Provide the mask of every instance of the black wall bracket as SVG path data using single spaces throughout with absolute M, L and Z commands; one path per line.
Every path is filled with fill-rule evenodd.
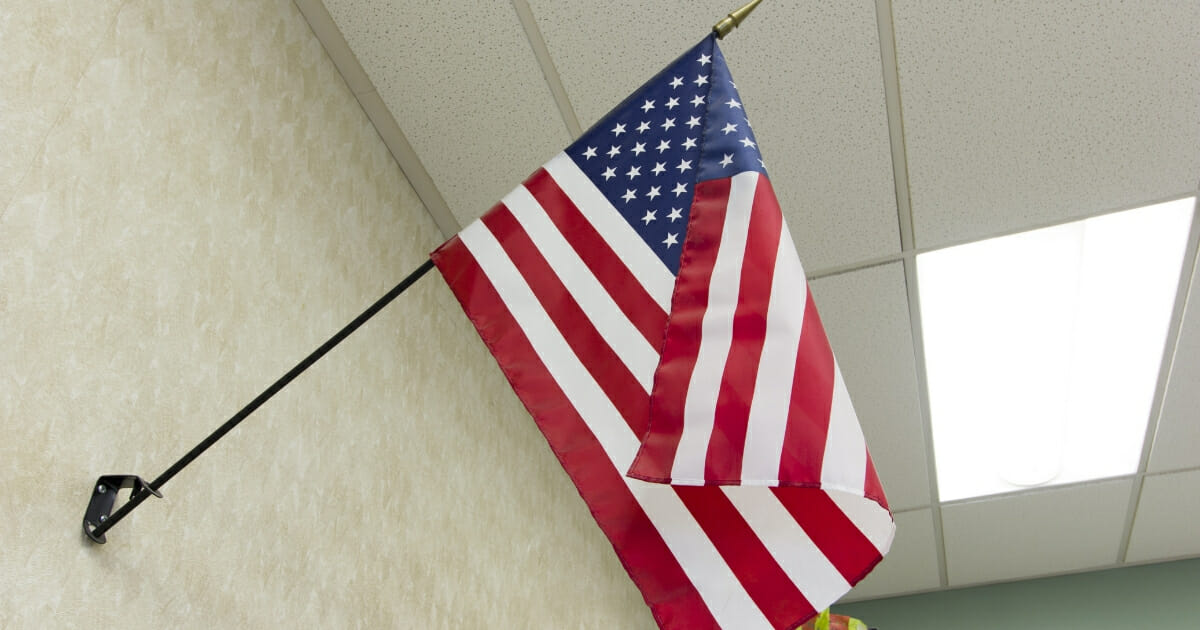
M 109 519 L 117 498 L 118 491 L 122 489 L 131 489 L 131 498 L 144 490 L 161 499 L 162 494 L 137 475 L 106 475 L 100 477 L 93 487 L 92 494 L 83 521 L 83 532 L 94 542 L 103 544 L 107 541 L 104 532 L 107 528 L 96 531 L 98 527 Z

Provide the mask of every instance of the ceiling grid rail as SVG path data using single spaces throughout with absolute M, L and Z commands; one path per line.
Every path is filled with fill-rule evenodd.
M 537 62 L 565 125 L 570 138 L 573 141 L 581 136 L 583 131 L 577 115 L 567 93 L 544 38 L 537 24 L 536 19 L 527 0 L 512 0 L 512 4 Z
M 1155 438 L 1166 401 L 1166 393 L 1177 351 L 1183 323 L 1200 250 L 1200 193 L 1194 203 L 1188 240 L 1181 264 L 1175 302 L 1163 347 L 1163 355 L 1143 442 L 1139 465 L 1131 489 L 1124 526 L 1116 560 L 1117 564 L 1125 564 L 1144 482 L 1147 475 Z
M 1080 213 L 1072 216 L 1034 224 L 1014 229 L 1004 229 L 986 233 L 982 235 L 944 242 L 931 246 L 906 248 L 899 252 L 817 269 L 807 274 L 809 280 L 825 278 L 885 265 L 896 262 L 905 262 L 910 263 L 922 254 L 958 246 L 1079 222 L 1084 220 L 1123 212 L 1149 206 L 1196 197 L 1198 192 L 1189 191 L 1162 197 L 1120 206 Z
M 875 0 L 884 93 L 891 150 L 898 222 L 911 328 L 923 441 L 925 446 L 930 505 L 939 582 L 942 588 L 949 586 L 946 554 L 933 445 L 931 418 L 924 354 L 924 345 L 920 314 L 919 295 L 915 263 L 916 240 L 914 234 L 910 187 L 896 44 L 891 0 Z

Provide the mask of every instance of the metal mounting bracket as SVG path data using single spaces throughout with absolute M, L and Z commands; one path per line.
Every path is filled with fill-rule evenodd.
M 83 533 L 94 542 L 101 544 L 107 543 L 103 531 L 98 533 L 93 531 L 107 520 L 112 513 L 117 497 L 118 491 L 122 489 L 132 489 L 131 497 L 144 489 L 155 496 L 161 498 L 162 494 L 137 475 L 106 475 L 100 477 L 93 487 L 91 498 L 87 507 L 83 521 Z

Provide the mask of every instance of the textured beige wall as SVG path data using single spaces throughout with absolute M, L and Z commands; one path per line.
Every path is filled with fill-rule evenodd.
M 91 485 L 100 473 L 137 473 L 151 479 L 414 267 L 441 238 L 294 5 L 286 0 L 4 0 L 0 5 L 0 476 L 0 628 L 127 628 L 629 628 L 650 626 L 650 616 L 578 497 L 439 278 L 429 276 L 175 479 L 110 533 L 107 546 L 92 546 L 79 531 Z

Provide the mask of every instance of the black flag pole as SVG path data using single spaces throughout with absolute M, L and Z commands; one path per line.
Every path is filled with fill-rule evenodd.
M 161 497 L 160 488 L 260 407 L 402 293 L 417 280 L 434 267 L 431 259 L 425 262 L 338 332 L 276 381 L 151 482 L 134 475 L 102 475 L 93 487 L 90 500 L 83 520 L 83 533 L 94 542 L 103 545 L 106 541 L 105 533 L 151 496 Z M 719 40 L 738 26 L 763 0 L 752 0 L 719 21 L 712 29 Z M 131 489 L 128 501 L 112 512 L 120 489 Z
M 433 261 L 427 259 L 424 263 L 271 385 L 151 482 L 147 482 L 135 475 L 106 475 L 99 478 L 93 489 L 83 521 L 83 533 L 95 543 L 104 544 L 106 539 L 105 533 L 150 496 L 161 497 L 160 488 L 302 373 L 310 367 L 433 268 Z M 113 513 L 113 509 L 119 489 L 131 489 L 129 500 Z

